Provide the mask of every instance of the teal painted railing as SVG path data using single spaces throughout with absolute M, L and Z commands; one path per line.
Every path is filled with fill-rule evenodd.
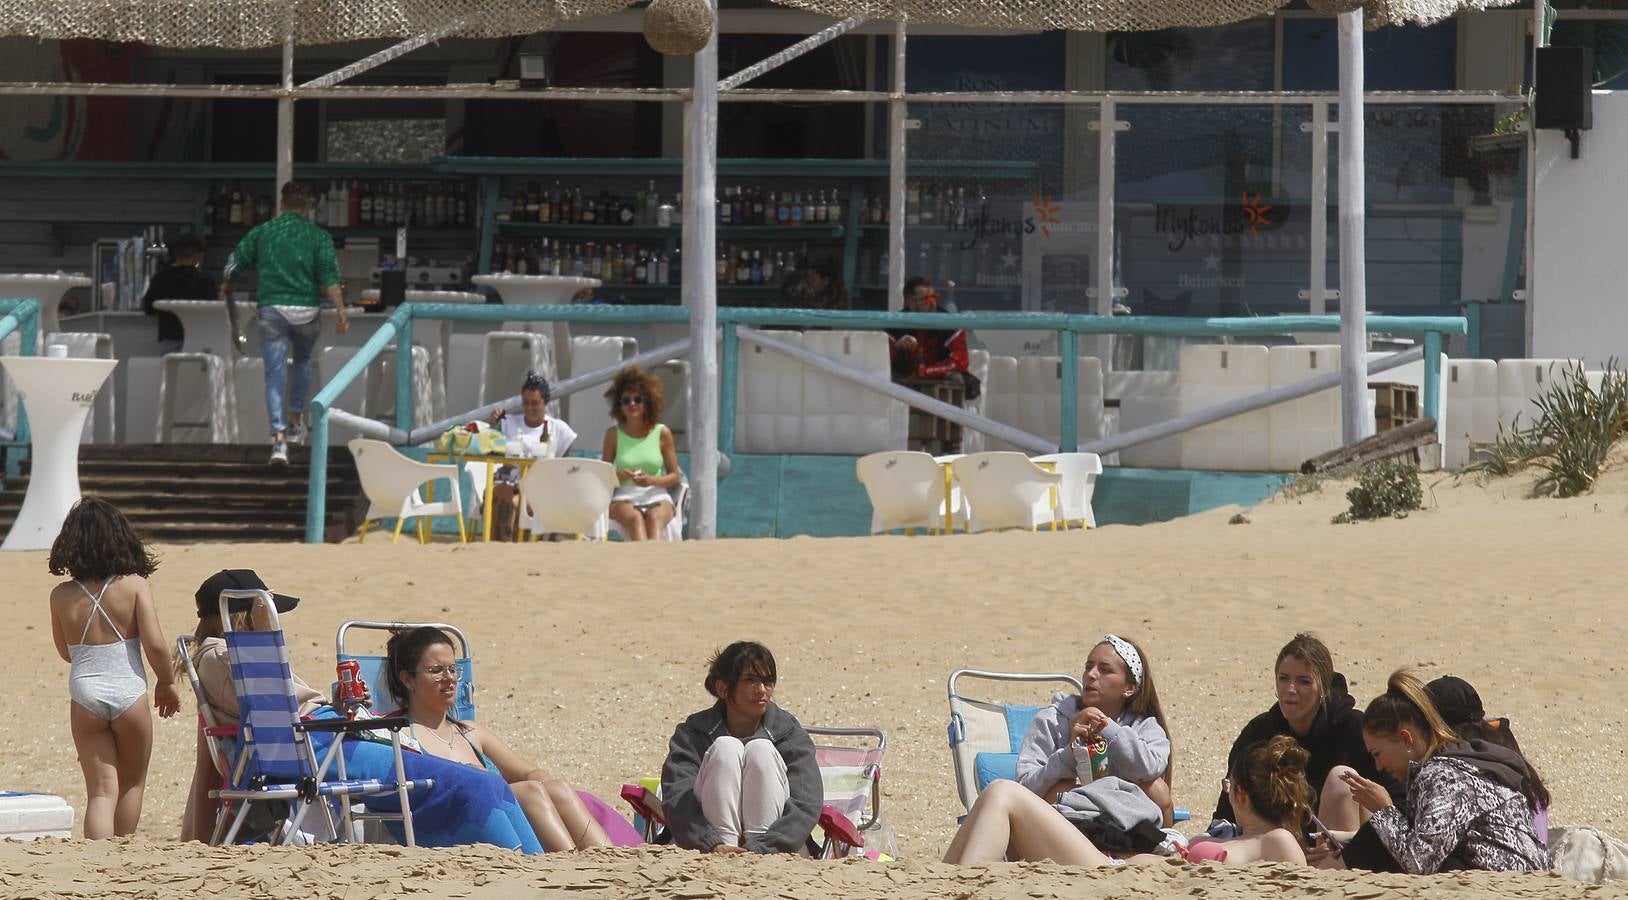
M 33 356 L 37 354 L 39 319 L 39 302 L 33 299 L 0 300 L 0 341 L 14 332 L 19 333 L 20 356 Z M 25 409 L 19 408 L 13 444 L 27 446 L 30 442 L 30 433 Z
M 1057 331 L 1062 362 L 1060 450 L 1073 451 L 1077 445 L 1077 334 L 1184 337 L 1213 336 L 1243 337 L 1340 331 L 1339 317 L 1306 315 L 1240 318 L 1106 317 L 1057 313 L 935 313 L 719 308 L 716 319 L 725 333 L 720 368 L 719 451 L 732 453 L 739 359 L 736 334 L 737 326 L 802 326 L 871 330 L 902 328 Z M 564 305 L 490 305 L 416 304 L 400 307 L 316 395 L 309 404 L 312 446 L 306 533 L 307 543 L 322 542 L 325 522 L 328 437 L 328 413 L 337 397 L 354 382 L 392 341 L 396 342 L 396 428 L 410 432 L 413 396 L 411 342 L 414 319 L 474 321 L 532 321 L 600 323 L 688 323 L 688 308 L 668 306 Z M 1369 316 L 1367 331 L 1422 336 L 1424 343 L 1423 416 L 1437 418 L 1442 334 L 1466 334 L 1466 319 L 1446 316 Z

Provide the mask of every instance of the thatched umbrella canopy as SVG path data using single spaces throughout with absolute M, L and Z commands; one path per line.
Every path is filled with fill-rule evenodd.
M 283 43 L 290 0 L 0 0 L 0 35 L 52 39 L 89 38 L 167 46 L 263 47 Z M 1289 0 L 922 0 L 774 0 L 782 5 L 843 18 L 854 16 L 888 20 L 1030 30 L 1125 31 L 1220 25 L 1268 14 L 1288 4 Z M 609 13 L 633 4 L 633 0 L 295 0 L 294 42 L 304 45 L 379 38 L 407 38 L 458 23 L 457 35 L 478 37 L 535 33 L 563 22 Z M 1436 22 L 1462 11 L 1509 5 L 1517 0 L 1310 0 L 1312 7 L 1333 13 L 1362 6 L 1368 26 Z

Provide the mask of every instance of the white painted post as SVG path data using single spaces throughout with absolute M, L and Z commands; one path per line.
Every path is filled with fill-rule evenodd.
M 906 40 L 906 21 L 902 17 L 895 22 L 892 89 L 889 101 L 889 133 L 890 149 L 889 190 L 889 273 L 887 281 L 887 310 L 896 311 L 903 309 L 903 287 L 906 277 L 905 223 L 907 143 L 905 90 Z
M 1098 166 L 1098 184 L 1096 284 L 1095 314 L 1106 317 L 1113 316 L 1115 299 L 1114 282 L 1115 207 L 1116 203 L 1116 138 L 1118 127 L 1116 101 L 1105 98 L 1100 102 L 1097 129 L 1099 137 Z M 1114 341 L 1112 334 L 1091 338 L 1093 353 L 1099 358 L 1104 372 L 1111 371 Z
M 273 198 L 279 198 L 282 187 L 292 180 L 294 115 L 293 102 L 293 67 L 295 12 L 296 0 L 288 0 L 282 56 L 282 91 L 277 100 L 277 141 L 275 161 L 276 192 Z
M 1328 144 L 1329 136 L 1328 103 L 1320 100 L 1313 103 L 1313 118 L 1308 128 L 1312 140 L 1310 201 L 1311 205 L 1310 240 L 1309 305 L 1308 310 L 1311 315 L 1323 315 L 1326 311 L 1327 290 L 1326 275 L 1328 228 Z
M 685 213 L 683 223 L 683 293 L 690 310 L 691 338 L 690 482 L 692 502 L 689 519 L 692 538 L 709 539 L 716 537 L 719 404 L 719 378 L 716 330 L 716 284 L 712 263 L 716 246 L 716 187 L 718 94 L 717 85 L 717 27 L 704 48 L 694 56 L 692 97 L 687 106 L 684 158 Z M 716 2 L 712 3 L 716 23 Z
M 1347 446 L 1369 436 L 1374 426 L 1367 413 L 1365 242 L 1365 193 L 1364 64 L 1363 13 L 1360 9 L 1338 15 L 1339 45 L 1339 128 L 1340 279 L 1340 300 L 1342 367 L 1342 438 Z

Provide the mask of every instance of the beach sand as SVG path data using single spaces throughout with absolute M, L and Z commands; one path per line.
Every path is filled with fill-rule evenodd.
M 1420 879 L 1263 866 L 1241 869 L 1165 865 L 1093 874 L 1044 864 L 953 868 L 938 864 L 960 813 L 946 741 L 945 677 L 956 667 L 1077 673 L 1096 638 L 1110 630 L 1142 643 L 1172 727 L 1176 799 L 1202 828 L 1217 795 L 1226 751 L 1241 725 L 1271 704 L 1273 654 L 1297 630 L 1313 630 L 1329 644 L 1361 705 L 1397 666 L 1468 678 L 1494 714 L 1507 715 L 1556 798 L 1550 820 L 1628 834 L 1628 748 L 1621 549 L 1628 534 L 1628 477 L 1609 476 L 1593 496 L 1567 501 L 1524 499 L 1527 478 L 1480 484 L 1427 474 L 1426 510 L 1406 519 L 1335 527 L 1328 519 L 1344 507 L 1342 485 L 1247 510 L 1250 525 L 1228 525 L 1233 508 L 1160 525 L 1077 532 L 934 538 L 792 539 L 639 546 L 579 543 L 527 545 L 231 545 L 166 547 L 153 583 L 168 638 L 193 627 L 195 586 L 219 567 L 255 567 L 275 589 L 304 599 L 285 619 L 295 670 L 316 685 L 332 680 L 335 627 L 346 618 L 444 620 L 465 628 L 474 644 L 481 719 L 527 756 L 610 800 L 624 781 L 658 773 L 674 723 L 710 702 L 700 686 L 707 654 L 732 639 L 757 638 L 776 651 L 781 674 L 776 700 L 810 724 L 883 727 L 889 735 L 882 810 L 897 835 L 900 862 L 713 859 L 675 851 L 635 850 L 525 859 L 487 848 L 441 851 L 343 847 L 293 851 L 219 850 L 173 844 L 192 760 L 193 704 L 158 727 L 144 818 L 136 839 L 111 845 L 76 842 L 0 845 L 0 894 L 13 895 L 385 896 L 421 890 L 444 896 L 499 896 L 553 889 L 578 897 L 1048 897 L 1080 893 L 1149 896 L 1584 896 L 1584 887 L 1549 876 L 1454 875 Z M 14 704 L 29 703 L 37 727 L 15 726 L 0 737 L 0 787 L 60 793 L 81 811 L 84 793 L 67 725 L 66 670 L 51 648 L 44 553 L 0 555 L 6 610 L 19 640 L 7 665 Z M 1628 897 L 1627 886 L 1587 894 Z

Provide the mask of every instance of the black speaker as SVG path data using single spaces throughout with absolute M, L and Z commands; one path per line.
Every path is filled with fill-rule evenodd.
M 1594 70 L 1594 53 L 1590 47 L 1540 47 L 1537 52 L 1535 109 L 1536 127 L 1540 129 L 1587 130 L 1592 128 L 1592 94 Z

